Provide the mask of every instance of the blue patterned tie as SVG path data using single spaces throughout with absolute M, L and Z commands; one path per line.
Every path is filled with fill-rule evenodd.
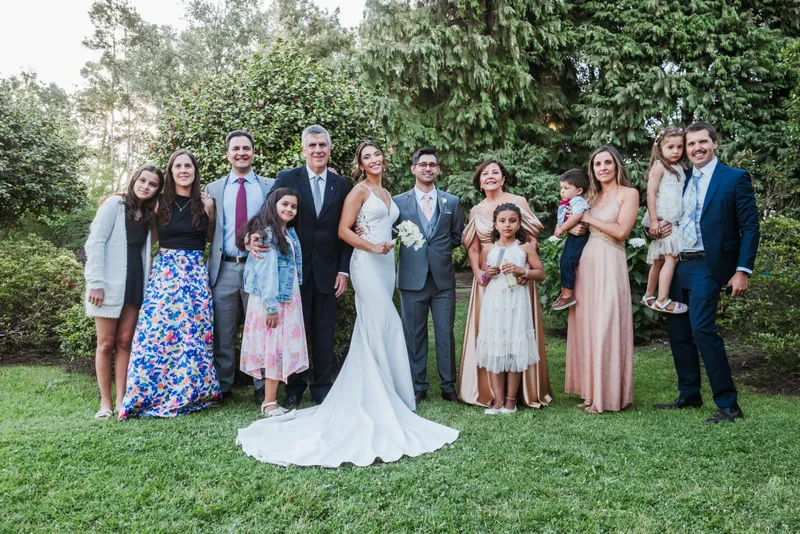
M 698 184 L 701 175 L 698 171 L 694 171 L 690 182 L 687 187 L 687 190 L 683 196 L 682 213 L 680 224 L 681 230 L 681 240 L 683 248 L 691 248 L 697 243 L 697 232 L 696 228 L 697 220 Z

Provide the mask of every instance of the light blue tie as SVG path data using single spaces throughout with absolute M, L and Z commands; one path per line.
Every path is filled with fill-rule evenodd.
M 320 185 L 321 179 L 320 175 L 313 178 L 314 182 L 314 187 L 312 192 L 316 214 L 319 215 L 321 209 L 322 203 L 322 194 Z
M 692 248 L 697 242 L 697 231 L 696 227 L 697 221 L 698 187 L 701 175 L 698 171 L 694 171 L 690 182 L 687 187 L 687 190 L 683 197 L 682 210 L 682 214 L 680 223 L 681 231 L 681 239 L 683 248 Z

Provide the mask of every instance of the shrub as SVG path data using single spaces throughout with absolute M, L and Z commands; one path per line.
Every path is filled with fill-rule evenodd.
M 47 241 L 35 235 L 10 238 L 0 244 L 0 356 L 18 348 L 45 348 L 56 340 L 55 327 L 59 324 L 61 313 L 73 305 L 82 301 L 83 284 L 82 269 L 72 252 L 57 248 Z
M 744 298 L 723 297 L 719 323 L 724 331 L 739 334 L 744 342 L 761 350 L 766 358 L 773 360 L 777 364 L 785 364 L 796 368 L 800 367 L 800 309 L 796 304 L 800 299 L 800 221 L 784 217 L 774 217 L 761 222 L 762 236 L 753 273 L 749 280 L 749 290 Z
M 641 212 L 626 244 L 626 253 L 631 292 L 635 341 L 640 342 L 648 341 L 653 337 L 654 329 L 661 323 L 661 318 L 658 313 L 649 308 L 642 305 L 640 301 L 645 292 L 650 265 L 645 262 L 649 245 L 643 236 L 644 232 L 641 223 Z M 554 312 L 551 307 L 552 302 L 556 299 L 560 291 L 560 260 L 564 239 L 547 238 L 543 235 L 539 242 L 538 252 L 545 269 L 547 276 L 546 280 L 538 285 L 541 305 L 549 324 L 556 327 L 566 327 L 568 314 L 563 312 Z
M 59 340 L 59 350 L 62 356 L 73 362 L 77 360 L 89 362 L 94 362 L 96 343 L 96 331 L 94 319 L 86 316 L 84 303 L 79 302 L 61 313 L 61 322 L 56 328 Z

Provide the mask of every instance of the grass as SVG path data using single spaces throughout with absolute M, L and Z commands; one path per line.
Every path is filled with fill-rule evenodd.
M 282 468 L 261 464 L 244 455 L 234 444 L 237 429 L 251 423 L 258 415 L 249 390 L 237 391 L 232 403 L 172 420 L 134 419 L 123 423 L 93 421 L 98 396 L 92 376 L 64 373 L 57 367 L 30 366 L 0 367 L 0 531 L 297 532 L 553 532 L 583 531 L 676 532 L 800 531 L 800 403 L 797 398 L 769 396 L 743 391 L 740 399 L 747 418 L 734 424 L 710 426 L 702 421 L 714 411 L 711 405 L 698 411 L 656 412 L 651 403 L 675 397 L 675 375 L 667 347 L 636 350 L 635 409 L 622 413 L 591 416 L 575 408 L 580 399 L 563 395 L 564 341 L 548 339 L 548 355 L 555 400 L 547 410 L 523 410 L 514 417 L 485 417 L 479 408 L 441 402 L 436 385 L 418 413 L 462 431 L 455 444 L 433 454 L 365 468 Z M 463 325 L 466 303 L 460 303 L 458 324 Z M 430 357 L 430 376 L 435 384 L 434 357 Z

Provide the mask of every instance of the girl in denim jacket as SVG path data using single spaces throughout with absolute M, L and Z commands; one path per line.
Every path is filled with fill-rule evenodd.
M 249 375 L 265 379 L 265 399 L 261 406 L 261 413 L 269 418 L 279 416 L 288 412 L 276 402 L 278 381 L 286 382 L 290 375 L 308 369 L 308 357 L 300 291 L 302 279 L 302 254 L 299 240 L 294 228 L 297 221 L 299 197 L 291 188 L 279 188 L 270 194 L 259 213 L 246 224 L 238 238 L 240 246 L 244 246 L 244 235 L 260 232 L 270 249 L 258 260 L 252 253 L 247 260 L 244 273 L 244 289 L 249 295 L 243 334 L 240 369 Z

